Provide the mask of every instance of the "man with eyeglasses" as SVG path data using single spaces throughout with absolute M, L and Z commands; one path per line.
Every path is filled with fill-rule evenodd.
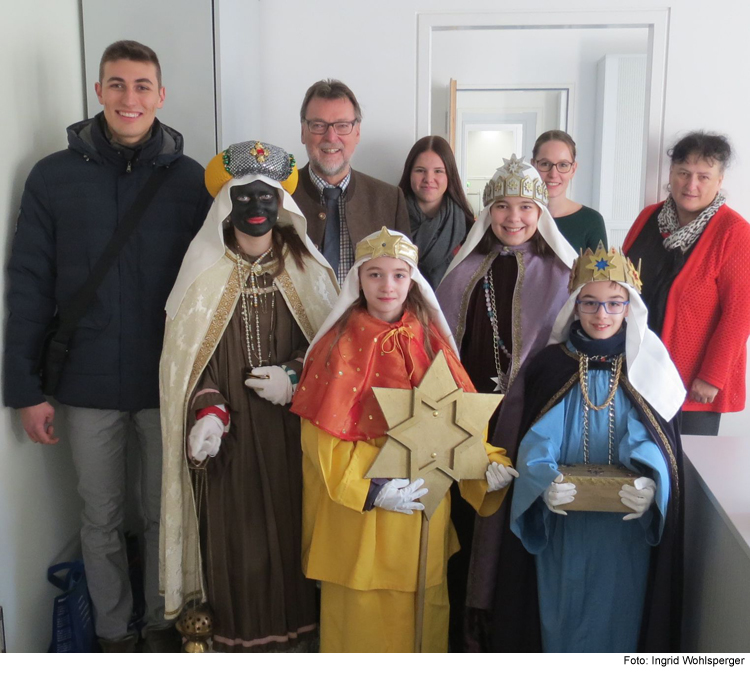
M 308 234 L 337 274 L 338 282 L 342 283 L 354 261 L 353 246 L 364 237 L 384 226 L 410 235 L 409 220 L 405 199 L 400 189 L 352 169 L 349 162 L 360 139 L 361 108 L 353 92 L 341 81 L 329 79 L 316 82 L 307 90 L 301 109 L 301 138 L 306 147 L 309 163 L 299 173 L 299 183 L 293 198 L 307 219 Z

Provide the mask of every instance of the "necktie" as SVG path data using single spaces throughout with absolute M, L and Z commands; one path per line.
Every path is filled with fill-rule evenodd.
M 340 259 L 340 221 L 339 200 L 342 190 L 340 187 L 327 187 L 322 190 L 326 204 L 326 219 L 323 246 L 323 255 L 329 263 L 337 277 Z

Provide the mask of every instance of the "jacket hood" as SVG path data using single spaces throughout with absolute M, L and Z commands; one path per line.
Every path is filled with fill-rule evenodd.
M 99 113 L 95 117 L 72 124 L 67 129 L 69 149 L 98 162 L 103 162 L 108 158 L 117 159 L 122 157 L 118 151 L 108 140 L 104 132 L 104 113 Z M 163 124 L 156 118 L 152 128 L 152 135 L 142 146 L 138 155 L 138 159 L 152 161 L 157 165 L 169 165 L 183 155 L 184 142 L 183 137 L 179 132 Z

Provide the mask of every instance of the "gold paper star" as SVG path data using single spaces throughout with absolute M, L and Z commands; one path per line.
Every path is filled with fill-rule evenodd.
M 398 258 L 406 257 L 416 262 L 418 257 L 418 249 L 400 234 L 393 234 L 389 232 L 387 228 L 383 226 L 380 232 L 373 238 L 361 241 L 357 246 L 355 256 L 355 261 L 363 257 L 369 256 L 373 259 L 383 256 Z
M 367 474 L 366 478 L 423 478 L 429 493 L 419 500 L 425 505 L 425 515 L 429 519 L 442 500 L 452 483 L 464 479 L 483 479 L 489 462 L 484 447 L 484 431 L 490 418 L 502 399 L 501 395 L 466 393 L 458 387 L 451 373 L 444 355 L 441 351 L 426 373 L 420 385 L 411 390 L 372 388 L 389 426 L 388 439 Z
M 395 257 L 402 240 L 401 236 L 391 235 L 384 226 L 375 238 L 368 240 L 368 244 L 372 249 L 372 259 L 385 255 Z

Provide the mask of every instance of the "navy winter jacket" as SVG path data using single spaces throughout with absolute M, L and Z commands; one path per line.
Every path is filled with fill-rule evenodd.
M 76 328 L 56 397 L 63 405 L 128 411 L 159 407 L 158 370 L 165 323 L 164 307 L 189 243 L 202 224 L 211 202 L 204 185 L 202 166 L 183 154 L 183 138 L 179 133 L 155 121 L 150 139 L 134 153 L 110 145 L 103 130 L 103 115 L 68 127 L 69 149 L 48 156 L 36 164 L 27 179 L 8 268 L 10 316 L 8 320 L 4 362 L 4 396 L 6 405 L 17 409 L 45 402 L 37 369 L 45 334 L 59 306 L 66 304 L 84 284 L 116 228 L 156 166 L 167 166 L 167 177 L 97 291 L 97 295 Z

